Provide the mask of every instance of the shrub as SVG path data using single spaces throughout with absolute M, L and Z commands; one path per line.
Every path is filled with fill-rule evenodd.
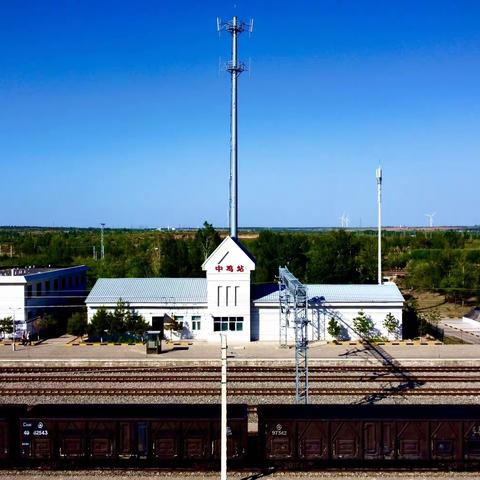
M 341 327 L 339 323 L 336 319 L 336 318 L 332 316 L 329 321 L 327 329 L 328 334 L 332 337 L 336 339 L 338 339 L 339 336 L 341 331 Z
M 67 326 L 67 333 L 77 336 L 81 336 L 86 333 L 87 329 L 87 318 L 85 313 L 81 312 L 76 312 L 68 319 Z
M 353 326 L 355 330 L 360 336 L 363 340 L 372 340 L 374 336 L 374 324 L 371 318 L 369 317 L 361 310 L 358 314 L 358 316 L 353 319 Z
M 394 316 L 390 311 L 386 316 L 384 320 L 383 325 L 387 331 L 390 335 L 395 335 L 395 339 L 397 337 L 399 333 L 400 323 Z

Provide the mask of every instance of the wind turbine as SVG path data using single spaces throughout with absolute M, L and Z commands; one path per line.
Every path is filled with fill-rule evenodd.
M 339 219 L 341 223 L 341 228 L 349 227 L 348 226 L 349 221 L 348 216 L 344 213 L 342 213 L 342 215 Z
M 433 218 L 436 214 L 436 212 L 429 214 L 425 214 L 426 218 L 427 216 L 429 220 L 429 226 L 430 228 L 433 227 Z

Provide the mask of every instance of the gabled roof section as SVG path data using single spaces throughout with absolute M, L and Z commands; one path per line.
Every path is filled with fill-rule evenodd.
M 311 301 L 315 296 L 319 302 L 324 302 L 328 304 L 337 303 L 403 303 L 404 299 L 398 287 L 393 283 L 386 283 L 382 285 L 330 285 L 314 284 L 306 285 L 308 297 Z M 252 285 L 252 301 L 256 303 L 279 303 L 278 284 L 272 284 Z
M 227 262 L 227 257 L 232 257 L 234 256 L 241 259 L 241 260 L 249 270 L 255 270 L 255 259 L 241 243 L 236 239 L 227 236 L 205 261 L 202 265 L 202 269 L 206 270 L 211 266 L 220 264 L 225 259 Z
M 131 303 L 144 303 L 167 304 L 178 303 L 207 303 L 207 282 L 205 278 L 128 278 L 112 279 L 102 278 L 97 280 L 86 300 L 85 303 L 107 304 L 112 303 L 116 303 L 120 298 L 124 301 Z

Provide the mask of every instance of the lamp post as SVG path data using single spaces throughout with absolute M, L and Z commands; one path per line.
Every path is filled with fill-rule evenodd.
M 10 310 L 13 312 L 12 317 L 12 351 L 15 351 L 15 342 L 16 326 L 15 319 L 17 310 L 22 310 L 22 307 L 18 307 L 14 308 L 15 307 L 9 307 L 9 311 Z
M 221 338 L 221 413 L 221 480 L 227 480 L 227 337 L 225 333 L 221 333 Z

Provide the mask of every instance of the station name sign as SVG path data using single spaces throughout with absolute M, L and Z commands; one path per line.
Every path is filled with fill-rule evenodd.
M 217 272 L 227 271 L 225 272 L 240 272 L 240 273 L 245 271 L 244 265 L 235 265 L 237 266 L 231 265 L 227 265 L 225 268 L 221 265 L 217 265 L 216 264 L 215 269 Z

